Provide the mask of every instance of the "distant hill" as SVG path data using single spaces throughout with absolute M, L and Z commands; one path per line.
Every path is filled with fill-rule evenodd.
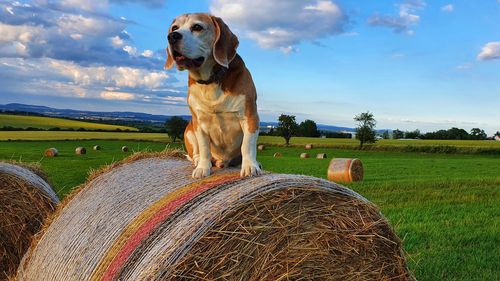
M 0 111 L 8 111 L 29 112 L 52 117 L 60 117 L 84 120 L 100 120 L 104 121 L 109 120 L 113 121 L 115 120 L 137 122 L 142 122 L 163 123 L 173 116 L 160 115 L 156 115 L 144 113 L 130 112 L 108 112 L 88 111 L 68 109 L 56 109 L 50 107 L 12 103 L 10 104 L 0 105 Z M 181 116 L 189 121 L 192 116 Z
M 117 122 L 115 121 L 136 122 L 147 122 L 157 124 L 162 124 L 173 116 L 165 115 L 158 115 L 134 112 L 108 112 L 88 111 L 68 109 L 59 109 L 43 106 L 30 105 L 15 103 L 10 104 L 0 105 L 0 111 L 10 111 L 27 112 L 54 117 L 60 117 L 83 120 L 110 121 Z M 356 130 L 354 128 L 334 126 L 332 125 L 318 124 L 318 129 L 324 131 L 333 131 L 337 132 L 341 131 L 352 132 Z M 275 127 L 279 124 L 276 122 L 261 122 L 261 127 L 271 126 Z M 185 115 L 181 117 L 189 121 L 192 116 Z M 386 130 L 378 130 L 378 132 L 382 132 Z
M 112 125 L 95 123 L 87 122 L 51 117 L 29 116 L 18 115 L 0 114 L 0 127 L 9 127 L 26 129 L 27 128 L 46 129 L 57 128 L 64 130 L 71 129 L 78 130 L 82 128 L 86 130 L 92 130 L 115 131 L 118 129 L 124 131 L 138 131 L 138 129 L 133 127 Z

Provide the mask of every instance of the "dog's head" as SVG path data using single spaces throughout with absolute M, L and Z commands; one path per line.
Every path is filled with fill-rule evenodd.
M 220 18 L 202 13 L 195 14 L 185 14 L 178 17 L 174 20 L 169 29 L 168 36 L 167 60 L 164 68 L 171 69 L 175 63 L 179 70 L 195 70 L 201 67 L 205 64 L 209 64 L 215 62 L 227 68 L 230 62 L 234 59 L 239 42 L 237 38 Z

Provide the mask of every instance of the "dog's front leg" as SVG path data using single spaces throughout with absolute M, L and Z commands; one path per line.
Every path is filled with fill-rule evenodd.
M 210 170 L 212 166 L 211 159 L 210 145 L 210 141 L 209 137 L 199 126 L 195 132 L 196 137 L 198 142 L 199 155 L 199 159 L 197 165 L 192 174 L 192 177 L 198 179 L 209 176 L 211 172 Z
M 241 121 L 241 125 L 243 132 L 243 140 L 241 148 L 242 156 L 242 165 L 240 175 L 241 177 L 245 177 L 254 176 L 262 174 L 262 171 L 259 164 L 256 159 L 257 153 L 257 141 L 259 133 L 259 130 L 257 129 L 252 132 L 249 127 L 247 120 Z

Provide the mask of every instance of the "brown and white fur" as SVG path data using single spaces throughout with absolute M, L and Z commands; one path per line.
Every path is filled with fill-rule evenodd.
M 244 177 L 262 174 L 260 166 L 256 159 L 256 148 L 259 131 L 259 121 L 256 102 L 256 90 L 251 75 L 240 56 L 236 52 L 239 42 L 237 38 L 220 18 L 202 13 L 181 15 L 175 19 L 169 29 L 166 68 L 171 69 L 175 63 L 179 70 L 189 70 L 188 104 L 192 115 L 192 120 L 187 127 L 183 137 L 188 154 L 195 167 L 192 174 L 193 178 L 202 178 L 210 175 L 212 166 L 223 168 L 241 161 L 241 176 Z

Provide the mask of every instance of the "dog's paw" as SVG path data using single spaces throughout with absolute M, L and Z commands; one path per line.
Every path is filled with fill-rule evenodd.
M 210 176 L 211 172 L 211 166 L 210 164 L 208 165 L 198 165 L 194 170 L 192 174 L 192 177 L 196 179 L 199 179 Z
M 262 174 L 262 171 L 260 166 L 259 163 L 255 162 L 251 162 L 247 163 L 243 163 L 241 169 L 240 176 L 243 177 L 248 177 L 260 175 Z

